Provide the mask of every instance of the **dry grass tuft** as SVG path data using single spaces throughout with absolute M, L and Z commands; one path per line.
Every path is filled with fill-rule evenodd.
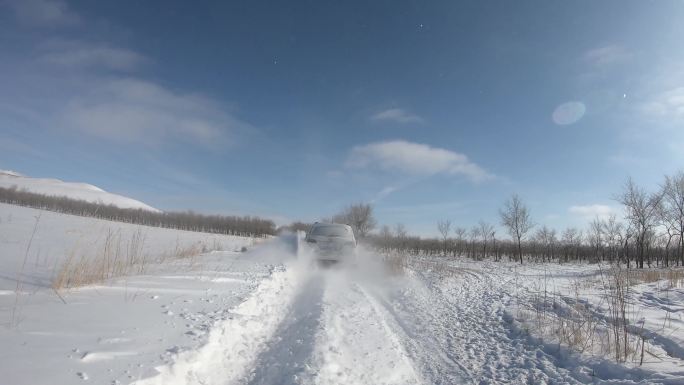
M 617 362 L 623 363 L 628 362 L 638 365 L 643 364 L 645 354 L 653 355 L 651 343 L 644 333 L 643 326 L 637 320 L 641 319 L 636 306 L 631 299 L 631 286 L 636 275 L 641 275 L 615 265 L 601 271 L 599 282 L 594 278 L 577 278 L 573 285 L 574 296 L 563 295 L 549 288 L 546 275 L 533 285 L 518 302 L 516 317 L 534 334 L 545 340 L 554 342 L 581 353 L 610 357 Z M 587 290 L 592 293 L 597 288 L 599 289 L 600 303 L 591 304 L 584 299 Z M 598 308 L 604 308 L 607 312 L 603 316 Z M 668 277 L 667 271 L 663 271 L 661 276 Z M 652 278 L 657 276 L 653 274 L 648 274 Z
M 77 254 L 78 247 L 74 247 L 55 275 L 51 287 L 57 291 L 104 281 L 110 278 L 132 274 L 143 274 L 149 257 L 143 252 L 146 238 L 141 229 L 137 229 L 128 239 L 123 239 L 120 231 L 114 233 L 109 229 L 100 250 L 96 255 L 88 254 Z
M 62 290 L 97 283 L 104 282 L 112 278 L 145 273 L 151 263 L 161 264 L 182 259 L 189 260 L 190 266 L 194 266 L 199 255 L 215 250 L 222 250 L 223 246 L 219 240 L 215 238 L 207 243 L 200 241 L 187 245 L 182 245 L 181 240 L 177 238 L 174 247 L 170 250 L 151 256 L 146 250 L 146 235 L 140 227 L 130 235 L 123 235 L 121 229 L 115 232 L 108 230 L 104 237 L 103 241 L 99 243 L 95 251 L 89 249 L 84 251 L 77 242 L 64 262 L 55 269 L 55 274 L 52 281 L 52 287 L 57 294 Z
M 388 271 L 392 275 L 404 275 L 409 267 L 409 258 L 406 254 L 400 253 L 389 253 L 384 255 L 383 261 Z
M 651 283 L 661 281 L 665 281 L 669 283 L 669 288 L 679 288 L 684 287 L 684 268 L 660 268 L 656 269 L 634 269 L 629 271 L 629 283 L 632 285 L 643 283 Z

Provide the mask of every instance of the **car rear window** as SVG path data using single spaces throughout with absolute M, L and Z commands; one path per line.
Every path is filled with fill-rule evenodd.
M 340 226 L 317 226 L 312 229 L 311 234 L 317 236 L 343 237 L 348 237 L 350 234 L 350 229 L 346 227 Z

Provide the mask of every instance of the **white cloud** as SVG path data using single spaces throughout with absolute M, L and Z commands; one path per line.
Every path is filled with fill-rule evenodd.
M 641 111 L 648 116 L 656 118 L 674 119 L 678 120 L 684 118 L 684 87 L 677 87 L 654 96 L 652 100 L 641 105 Z
M 600 204 L 591 204 L 589 205 L 576 205 L 569 207 L 568 211 L 572 214 L 580 216 L 586 219 L 593 219 L 598 217 L 600 219 L 607 219 L 611 215 L 618 215 L 618 210 L 611 206 Z
M 59 0 L 6 0 L 5 2 L 14 12 L 18 20 L 22 23 L 34 26 L 57 26 L 77 24 L 80 20 L 77 14 L 70 9 L 66 2 Z
M 76 41 L 53 40 L 43 45 L 46 52 L 42 55 L 42 59 L 49 63 L 58 65 L 64 67 L 79 69 L 87 67 L 98 68 L 103 68 L 115 70 L 133 70 L 148 60 L 139 53 L 127 49 L 112 47 L 101 44 L 99 45 Z
M 212 100 L 201 95 L 177 93 L 154 83 L 142 80 L 128 78 L 117 80 L 108 80 L 94 86 L 91 93 L 73 99 L 62 112 L 61 119 L 63 126 L 91 135 L 118 142 L 139 143 L 150 145 L 158 145 L 171 140 L 193 143 L 211 147 L 219 146 L 228 143 L 231 135 L 239 130 L 250 128 L 247 124 L 223 112 L 219 105 Z
M 412 123 L 417 123 L 421 124 L 424 123 L 424 119 L 414 114 L 409 113 L 402 109 L 398 108 L 386 109 L 388 110 L 381 111 L 371 116 L 371 120 L 376 121 L 390 121 L 403 124 Z
M 470 161 L 467 156 L 453 151 L 401 140 L 390 141 L 373 143 L 354 147 L 351 151 L 346 163 L 347 167 L 354 168 L 376 168 L 388 171 L 394 171 L 419 176 L 426 176 L 438 174 L 453 175 L 463 175 L 474 181 L 482 181 L 494 177 L 476 164 Z
M 584 60 L 594 66 L 601 68 L 617 64 L 629 59 L 634 55 L 625 48 L 618 45 L 607 45 L 586 51 L 583 56 Z

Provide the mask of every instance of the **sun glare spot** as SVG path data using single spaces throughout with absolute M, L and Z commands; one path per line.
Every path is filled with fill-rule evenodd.
M 585 114 L 586 110 L 586 106 L 583 102 L 575 101 L 572 101 L 561 104 L 555 108 L 552 115 L 552 119 L 556 125 L 569 125 L 575 123 L 581 119 Z

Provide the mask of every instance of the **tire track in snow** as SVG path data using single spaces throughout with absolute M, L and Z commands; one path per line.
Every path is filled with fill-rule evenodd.
M 314 351 L 316 333 L 320 326 L 320 320 L 322 312 L 322 298 L 324 290 L 324 279 L 320 274 L 316 274 L 302 289 L 300 293 L 291 306 L 287 315 L 269 343 L 269 347 L 261 353 L 254 363 L 248 384 L 253 385 L 277 384 L 284 385 L 298 384 L 306 376 L 311 376 L 309 363 Z
M 276 334 L 288 313 L 292 305 L 296 303 L 303 291 L 310 283 L 312 276 L 300 263 L 283 270 L 277 271 L 261 283 L 250 297 L 231 311 L 228 318 L 218 323 L 212 328 L 206 344 L 198 349 L 179 353 L 172 364 L 156 368 L 159 374 L 153 377 L 137 381 L 135 385 L 224 385 L 248 382 L 254 376 L 253 363 L 259 359 L 261 352 L 268 349 L 268 343 Z
M 348 275 L 346 270 L 332 270 L 316 271 L 292 304 L 289 311 L 268 345 L 254 362 L 250 373 L 237 383 L 250 385 L 283 384 L 287 385 L 302 384 L 317 384 L 334 385 L 338 384 L 411 385 L 421 383 L 399 338 L 388 324 L 384 313 L 358 281 Z
M 409 303 L 404 300 L 401 304 L 395 301 L 390 302 L 383 293 L 370 289 L 365 293 L 380 312 L 384 313 L 389 325 L 397 336 L 401 339 L 404 346 L 423 378 L 423 382 L 429 384 L 471 384 L 475 382 L 467 368 L 460 364 L 458 355 L 454 355 L 453 343 L 459 339 L 453 337 L 452 332 L 453 324 L 448 324 L 454 320 L 449 317 L 441 317 L 438 310 L 441 304 L 435 303 L 429 292 L 419 302 Z M 409 279 L 402 284 L 418 284 Z M 433 306 L 432 310 L 426 311 L 423 306 Z M 396 295 L 401 290 L 396 290 L 391 294 Z
M 533 383 L 576 384 L 580 382 L 565 369 L 558 367 L 554 358 L 546 354 L 538 347 L 529 345 L 525 338 L 512 334 L 505 317 L 504 304 L 508 299 L 506 288 L 496 276 L 483 272 L 457 269 L 444 276 L 439 270 L 422 272 L 410 271 L 406 277 L 396 279 L 389 288 L 368 287 L 367 293 L 379 308 L 379 312 L 385 311 L 388 324 L 400 338 L 406 350 L 427 384 L 526 384 Z
M 557 367 L 554 359 L 543 352 L 540 348 L 528 345 L 525 339 L 511 334 L 504 316 L 504 302 L 507 298 L 507 289 L 501 285 L 498 277 L 486 273 L 467 271 L 462 276 L 443 278 L 432 276 L 422 276 L 421 280 L 432 295 L 435 307 L 439 309 L 442 318 L 452 320 L 451 330 L 443 332 L 449 342 L 448 347 L 461 364 L 466 367 L 478 384 L 538 383 L 575 384 L 579 383 L 567 370 Z M 428 313 L 430 309 L 422 306 L 421 311 Z M 411 303 L 410 295 L 407 299 Z
M 421 383 L 399 338 L 388 325 L 386 315 L 358 283 L 348 277 L 344 271 L 313 271 L 306 266 L 275 272 L 272 277 L 263 281 L 248 299 L 231 311 L 232 317 L 214 326 L 205 345 L 196 350 L 182 352 L 177 355 L 173 364 L 156 368 L 160 375 L 136 382 L 137 385 L 169 384 L 208 385 L 314 384 L 331 385 L 343 384 L 410 385 Z
M 365 384 L 382 385 L 417 384 L 421 382 L 414 369 L 411 361 L 397 337 L 387 325 L 383 316 L 364 293 L 359 283 L 349 279 L 345 274 L 330 271 L 326 276 L 326 288 L 323 297 L 323 325 L 317 337 L 317 349 L 312 362 L 315 376 L 302 383 L 309 384 L 331 385 L 346 384 Z

